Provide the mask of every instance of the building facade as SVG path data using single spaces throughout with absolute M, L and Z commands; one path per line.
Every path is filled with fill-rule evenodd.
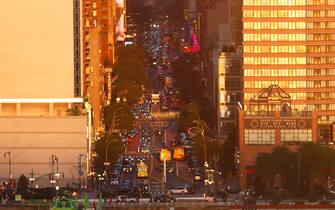
M 115 23 L 116 19 L 116 0 L 82 0 L 82 11 L 83 25 L 82 29 L 83 33 L 83 40 L 82 44 L 83 46 L 83 70 L 84 68 L 83 81 L 84 97 L 91 103 L 93 119 L 93 127 L 95 131 L 103 130 L 103 126 L 102 122 L 103 116 L 103 108 L 111 102 L 112 96 L 112 67 L 115 61 L 115 51 L 116 45 L 115 41 L 116 37 L 115 31 L 116 27 Z
M 199 20 L 198 26 L 199 32 L 199 40 L 201 47 L 201 54 L 203 61 L 201 68 L 201 73 L 206 97 L 211 101 L 211 107 L 217 114 L 217 122 L 214 128 L 217 134 L 223 138 L 232 130 L 234 130 L 233 126 L 236 122 L 236 118 L 233 113 L 235 109 L 236 102 L 243 99 L 240 97 L 242 85 L 241 54 L 242 32 L 242 12 L 241 8 L 242 0 L 198 0 Z M 234 50 L 230 52 L 226 50 L 231 48 Z M 235 108 L 230 109 L 231 106 Z
M 255 185 L 255 171 L 254 164 L 258 154 L 263 152 L 270 154 L 275 147 L 284 146 L 293 151 L 296 151 L 302 143 L 318 141 L 318 127 L 317 123 L 318 115 L 317 111 L 298 111 L 293 109 L 290 105 L 292 100 L 290 95 L 277 85 L 272 85 L 267 88 L 263 89 L 254 99 L 250 101 L 249 110 L 243 110 L 241 105 L 238 108 L 238 149 L 235 156 L 239 169 L 238 175 L 240 182 L 240 187 L 242 190 Z M 249 111 L 256 109 L 260 111 L 254 112 Z
M 240 109 L 238 114 L 239 120 L 239 169 L 238 173 L 240 186 L 240 190 L 244 190 L 251 186 L 254 186 L 254 172 L 255 174 L 254 164 L 258 153 L 264 152 L 267 153 L 271 153 L 274 148 L 280 146 L 285 146 L 292 151 L 296 151 L 303 142 L 317 142 L 317 112 L 296 112 L 288 114 L 284 112 L 268 112 L 268 116 L 260 115 L 250 115 L 246 112 Z
M 38 116 L 4 116 L 0 118 L 0 155 L 7 153 L 6 157 L 1 156 L 0 161 L 0 180 L 4 182 L 10 178 L 16 179 L 23 174 L 28 178 L 34 177 L 35 181 L 33 187 L 39 186 L 40 187 L 65 186 L 69 184 L 74 187 L 78 184 L 79 172 L 76 168 L 79 162 L 79 156 L 82 155 L 81 164 L 83 175 L 81 178 L 84 182 L 86 167 L 85 163 L 86 147 L 86 116 L 46 116 L 42 117 Z M 52 156 L 57 157 L 57 162 L 52 163 Z M 58 182 L 50 183 L 51 179 Z M 58 172 L 61 176 L 57 177 Z M 8 155 L 10 155 L 10 164 Z
M 8 179 L 16 179 L 22 174 L 29 178 L 34 175 L 37 185 L 42 187 L 51 186 L 50 181 L 57 175 L 59 179 L 54 185 L 65 186 L 69 183 L 77 182 L 79 175 L 74 167 L 77 163 L 79 154 L 88 158 L 87 119 L 82 111 L 83 103 L 82 95 L 81 50 L 81 0 L 57 0 L 57 5 L 43 0 L 37 0 L 30 2 L 23 0 L 5 1 L 0 9 L 0 23 L 6 29 L 0 35 L 1 46 L 0 51 L 0 136 L 1 152 L 0 165 L 0 181 L 8 181 Z M 82 158 L 82 163 L 84 173 L 88 169 L 86 159 Z M 52 165 L 50 160 L 51 156 L 54 160 Z M 83 173 L 82 180 L 87 176 Z
M 279 85 L 282 88 L 290 95 L 292 100 L 291 105 L 292 109 L 299 111 L 317 111 L 319 114 L 318 118 L 319 130 L 319 139 L 332 140 L 331 129 L 331 125 L 335 118 L 335 49 L 334 45 L 335 41 L 335 0 L 243 0 L 243 41 L 244 101 L 245 109 L 248 109 L 250 102 L 257 94 L 261 89 L 273 84 Z M 256 112 L 259 110 L 250 110 L 250 112 Z
M 235 129 L 237 125 L 237 112 L 236 108 L 238 102 L 241 102 L 242 98 L 242 86 L 241 82 L 242 78 L 241 71 L 241 54 L 236 50 L 234 46 L 224 46 L 220 55 L 218 63 L 218 78 L 216 82 L 217 86 L 216 89 L 218 92 L 216 93 L 217 97 L 217 103 L 218 133 L 221 136 L 228 136 L 232 129 Z

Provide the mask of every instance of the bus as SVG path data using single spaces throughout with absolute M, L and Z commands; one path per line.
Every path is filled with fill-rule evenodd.
M 144 178 L 148 177 L 148 166 L 142 161 L 140 161 L 137 165 L 137 177 L 140 178 Z
M 174 149 L 173 158 L 176 160 L 184 160 L 185 155 L 184 152 L 184 148 L 182 147 L 177 147 Z

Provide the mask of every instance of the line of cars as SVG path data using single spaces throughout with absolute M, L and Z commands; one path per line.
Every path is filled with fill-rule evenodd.
M 150 148 L 151 136 L 151 132 L 150 128 L 146 127 L 143 126 L 141 130 L 140 147 L 139 145 L 138 151 L 139 153 L 144 154 L 146 155 L 150 153 Z
M 204 179 L 203 167 L 201 166 L 203 165 L 193 150 L 194 143 L 192 139 L 185 137 L 187 138 L 175 139 L 170 141 L 170 145 L 175 147 L 176 148 L 182 148 L 184 155 L 183 153 L 184 158 L 187 162 L 189 167 L 189 172 L 191 172 L 193 177 L 193 180 L 196 181 L 203 181 Z

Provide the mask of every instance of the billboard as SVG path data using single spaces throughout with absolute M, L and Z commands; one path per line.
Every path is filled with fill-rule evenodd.
M 74 74 L 74 67 L 78 66 L 80 75 L 80 67 L 74 63 L 74 21 L 74 1 L 68 0 L 59 0 L 55 1 L 37 0 L 30 1 L 24 0 L 12 0 L 8 1 L 3 1 L 0 8 L 0 23 L 1 27 L 0 40 L 0 99 L 45 98 L 73 98 L 75 81 Z M 80 82 L 80 76 L 76 79 Z M 75 33 L 81 34 L 80 31 Z M 80 54 L 76 56 L 80 58 Z

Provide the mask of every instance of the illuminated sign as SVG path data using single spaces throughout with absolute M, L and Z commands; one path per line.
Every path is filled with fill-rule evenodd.
M 290 119 L 285 118 L 281 119 L 270 118 L 266 118 L 264 119 L 246 119 L 244 120 L 246 129 L 310 129 L 312 124 L 312 120 L 310 119 L 288 118 Z

